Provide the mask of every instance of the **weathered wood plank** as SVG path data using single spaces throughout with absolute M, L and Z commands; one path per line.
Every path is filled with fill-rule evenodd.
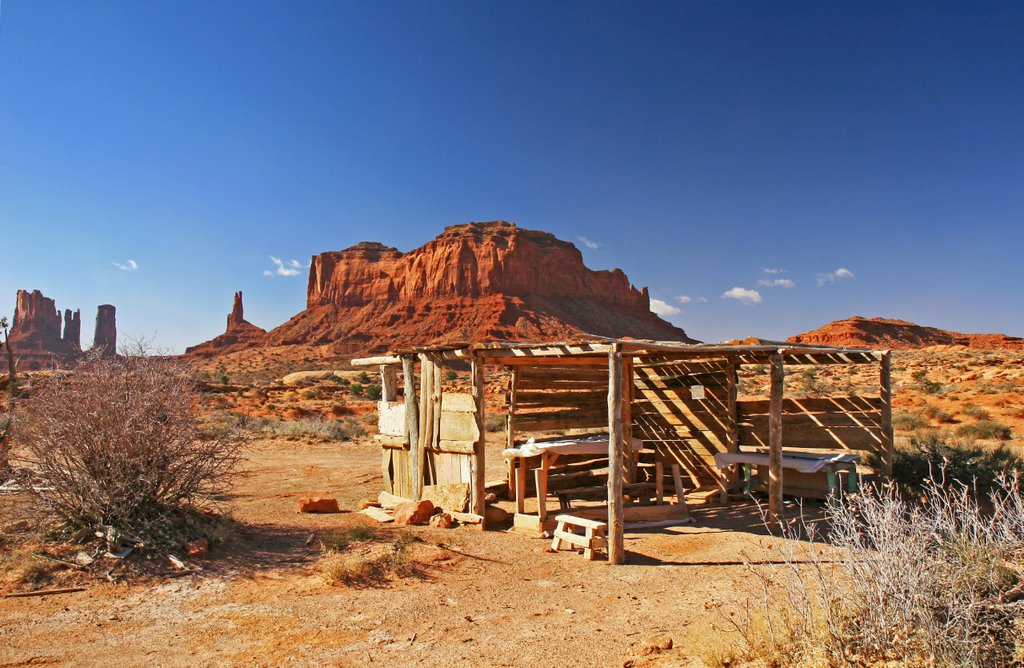
M 772 356 L 770 364 L 769 459 L 769 504 L 768 519 L 773 522 L 778 522 L 782 519 L 783 505 L 783 469 L 782 465 L 783 427 L 782 413 L 784 396 L 784 365 L 782 356 L 778 354 Z
M 622 491 L 624 468 L 624 457 L 622 419 L 622 397 L 623 357 L 620 344 L 614 344 L 608 356 L 608 373 L 609 381 L 608 404 L 609 464 L 608 493 L 608 517 L 609 531 L 608 540 L 609 562 L 613 564 L 625 563 L 623 503 Z
M 418 411 L 414 372 L 414 359 L 412 355 L 402 357 L 404 384 L 404 394 L 408 441 L 410 445 L 410 454 L 408 459 L 409 467 L 409 478 L 406 483 L 409 487 L 403 486 L 402 491 L 407 492 L 411 495 L 419 490 L 411 480 L 421 479 L 418 458 L 416 454 L 419 447 L 418 426 Z

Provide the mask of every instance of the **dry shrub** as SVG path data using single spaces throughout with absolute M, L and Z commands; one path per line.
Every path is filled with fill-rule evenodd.
M 868 666 L 894 661 L 906 666 L 1019 666 L 1024 635 L 1024 499 L 1017 479 L 1005 479 L 982 505 L 965 485 L 928 487 L 924 504 L 904 502 L 894 486 L 866 490 L 861 494 L 830 505 L 826 514 L 827 528 L 821 536 L 811 524 L 787 524 L 782 533 L 790 539 L 780 567 L 752 566 L 762 588 L 758 602 L 744 611 L 736 625 L 747 641 L 747 648 L 732 660 L 759 661 L 763 665 Z M 799 536 L 810 536 L 812 544 L 797 542 Z
M 372 585 L 383 581 L 389 577 L 408 577 L 416 574 L 416 563 L 410 553 L 410 546 L 416 539 L 412 532 L 404 531 L 395 536 L 388 544 L 363 547 L 359 552 L 348 551 L 347 541 L 336 542 L 334 547 L 325 547 L 318 568 L 322 580 L 327 584 L 333 586 L 342 585 L 355 587 Z M 375 532 L 357 532 L 353 530 L 350 534 L 351 540 L 372 540 L 379 535 Z
M 145 355 L 141 352 L 107 359 L 91 355 L 74 372 L 53 378 L 37 395 L 20 405 L 14 438 L 21 451 L 22 465 L 30 467 L 47 482 L 34 493 L 70 527 L 93 528 L 106 524 L 151 543 L 176 544 L 189 535 L 183 525 L 192 522 L 189 511 L 202 501 L 224 491 L 240 455 L 241 441 L 234 430 L 202 430 L 199 396 L 189 369 L 177 363 Z

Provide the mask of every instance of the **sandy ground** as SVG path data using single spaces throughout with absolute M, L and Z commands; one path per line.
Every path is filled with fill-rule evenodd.
M 231 544 L 215 547 L 199 575 L 129 585 L 92 581 L 86 591 L 38 598 L 0 598 L 0 667 L 40 665 L 273 666 L 335 665 L 512 666 L 542 664 L 605 665 L 705 665 L 702 658 L 738 640 L 729 630 L 725 611 L 752 582 L 742 560 L 776 560 L 781 540 L 764 535 L 756 511 L 749 507 L 695 507 L 696 525 L 627 534 L 628 565 L 616 567 L 601 561 L 590 562 L 573 552 L 547 553 L 548 542 L 501 531 L 414 528 L 419 574 L 358 587 L 327 586 L 318 575 L 319 540 L 350 526 L 377 524 L 357 512 L 328 515 L 298 515 L 296 498 L 322 494 L 337 496 L 343 508 L 353 508 L 361 497 L 374 496 L 380 489 L 379 452 L 370 441 L 329 444 L 263 440 L 250 446 L 246 474 L 225 504 L 245 528 Z M 676 646 L 671 651 L 644 655 L 652 635 L 669 635 Z

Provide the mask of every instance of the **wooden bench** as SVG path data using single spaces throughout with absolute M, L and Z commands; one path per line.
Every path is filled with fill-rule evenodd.
M 564 542 L 574 547 L 583 547 L 584 555 L 588 560 L 594 560 L 594 551 L 600 549 L 607 550 L 606 522 L 578 517 L 571 515 L 559 515 L 555 517 L 557 523 L 552 544 L 552 549 L 558 551 Z M 580 528 L 584 531 L 583 535 L 575 534 L 574 528 Z

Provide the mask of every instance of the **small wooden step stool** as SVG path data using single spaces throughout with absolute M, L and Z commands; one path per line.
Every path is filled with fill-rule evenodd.
M 588 560 L 594 560 L 594 551 L 600 549 L 607 550 L 606 522 L 578 517 L 565 514 L 556 516 L 557 523 L 551 548 L 556 551 L 561 548 L 563 541 L 575 547 L 583 547 L 585 556 Z M 585 530 L 582 536 L 574 532 L 575 526 Z

